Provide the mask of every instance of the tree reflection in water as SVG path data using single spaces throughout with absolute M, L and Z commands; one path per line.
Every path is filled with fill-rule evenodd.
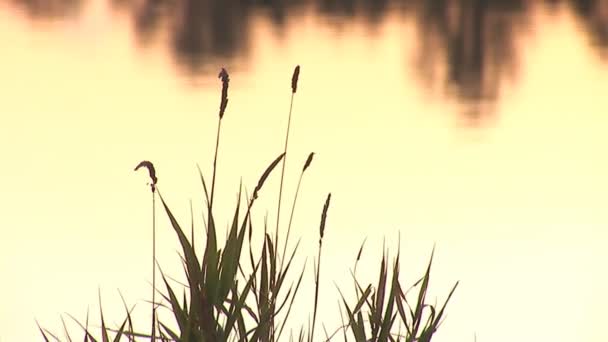
M 472 104 L 491 103 L 498 97 L 501 83 L 513 79 L 518 75 L 519 46 L 515 42 L 518 35 L 529 30 L 532 2 L 520 0 L 264 0 L 108 0 L 114 9 L 126 13 L 131 17 L 138 44 L 145 48 L 160 35 L 169 37 L 168 43 L 176 62 L 187 74 L 195 75 L 215 61 L 230 61 L 242 56 L 245 61 L 251 49 L 250 42 L 253 15 L 264 14 L 272 23 L 275 33 L 281 36 L 290 20 L 296 20 L 303 9 L 312 9 L 317 16 L 331 18 L 332 22 L 341 23 L 364 19 L 369 25 L 371 37 L 390 11 L 397 11 L 405 19 L 413 19 L 417 27 L 417 55 L 415 60 L 418 79 L 428 87 L 436 86 L 437 81 L 449 93 L 464 102 Z M 608 49 L 608 0 L 542 0 L 549 9 L 564 5 L 572 9 L 593 43 L 595 50 L 601 58 L 606 58 Z M 33 20 L 44 20 L 77 14 L 87 0 L 10 0 Z M 446 75 L 435 75 L 437 63 L 445 65 Z

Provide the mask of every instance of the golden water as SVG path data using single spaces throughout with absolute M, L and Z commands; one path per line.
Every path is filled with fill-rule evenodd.
M 495 341 L 606 341 L 608 334 L 602 327 L 607 296 L 608 186 L 608 72 L 599 47 L 569 6 L 526 5 L 525 24 L 514 25 L 506 49 L 487 53 L 482 77 L 459 88 L 448 81 L 445 47 L 434 38 L 425 39 L 419 17 L 393 9 L 375 23 L 368 18 L 322 15 L 305 5 L 280 27 L 263 11 L 249 13 L 246 21 L 235 18 L 234 47 L 222 55 L 222 44 L 197 57 L 175 51 L 168 20 L 160 23 L 158 33 L 149 37 L 139 32 L 127 10 L 98 1 L 84 2 L 75 14 L 37 17 L 25 1 L 4 1 L 0 6 L 0 236 L 0 341 L 39 341 L 35 319 L 52 331 L 60 332 L 60 314 L 67 312 L 84 320 L 87 308 L 97 314 L 97 292 L 99 287 L 107 320 L 117 323 L 124 316 L 117 287 L 146 323 L 150 284 L 150 201 L 146 175 L 132 170 L 142 158 L 155 162 L 162 193 L 185 226 L 190 224 L 189 199 L 200 213 L 202 194 L 196 170 L 197 162 L 210 175 L 220 87 L 216 72 L 225 64 L 231 75 L 228 110 L 224 119 L 218 182 L 218 212 L 227 223 L 241 176 L 250 192 L 262 170 L 281 152 L 289 104 L 291 71 L 297 63 L 303 67 L 295 103 L 287 171 L 286 198 L 291 199 L 299 171 L 309 151 L 317 155 L 304 181 L 295 220 L 295 236 L 302 236 L 302 257 L 314 257 L 321 209 L 327 192 L 333 192 L 324 246 L 322 308 L 320 318 L 331 330 L 338 325 L 336 283 L 350 289 L 350 271 L 360 243 L 368 237 L 359 275 L 374 280 L 383 241 L 394 252 L 401 237 L 404 281 L 413 282 L 422 272 L 433 245 L 437 243 L 431 294 L 441 302 L 456 279 L 461 282 L 436 341 Z M 158 257 L 164 271 L 179 277 L 178 243 L 163 212 L 158 213 Z M 263 191 L 254 216 L 261 228 L 266 212 L 273 227 L 278 179 L 278 172 Z M 307 287 L 300 302 L 307 311 L 310 292 Z M 200 214 L 194 217 L 202 235 Z M 298 313 L 305 323 L 309 312 Z M 311 273 L 304 284 L 313 284 Z

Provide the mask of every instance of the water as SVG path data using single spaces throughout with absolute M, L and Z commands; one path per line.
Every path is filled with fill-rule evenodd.
M 457 279 L 461 282 L 436 341 L 528 341 L 606 341 L 608 334 L 601 326 L 602 310 L 608 303 L 606 271 L 608 164 L 603 152 L 608 146 L 607 90 L 608 1 L 403 1 L 314 1 L 276 2 L 9 0 L 0 3 L 0 55 L 0 142 L 1 274 L 0 341 L 39 340 L 34 319 L 55 332 L 61 331 L 60 314 L 67 312 L 83 320 L 88 308 L 97 313 L 97 289 L 101 289 L 104 314 L 117 322 L 123 317 L 118 288 L 146 321 L 150 278 L 150 206 L 145 174 L 131 171 L 142 158 L 152 160 L 158 169 L 160 189 L 184 225 L 190 226 L 189 199 L 199 213 L 202 195 L 195 164 L 210 174 L 220 88 L 217 72 L 223 65 L 231 72 L 230 101 L 223 126 L 219 179 L 218 216 L 232 209 L 241 175 L 250 192 L 265 166 L 281 152 L 289 104 L 291 71 L 297 63 L 303 68 L 296 98 L 287 174 L 286 198 L 292 198 L 299 169 L 310 151 L 317 156 L 304 182 L 293 229 L 302 239 L 302 258 L 316 255 L 317 228 L 326 193 L 333 192 L 325 241 L 321 319 L 330 329 L 337 326 L 335 283 L 350 289 L 349 271 L 363 238 L 368 237 L 359 275 L 374 281 L 383 239 L 393 252 L 400 236 L 405 283 L 412 283 L 422 271 L 434 242 L 437 248 L 431 295 L 441 301 Z M 159 214 L 158 257 L 164 271 L 179 277 L 178 244 L 163 213 Z M 278 173 L 263 190 L 254 217 L 261 227 L 265 214 L 274 222 Z M 307 320 L 309 287 L 302 293 L 302 321 Z

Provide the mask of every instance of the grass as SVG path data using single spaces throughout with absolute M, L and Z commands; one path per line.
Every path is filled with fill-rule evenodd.
M 306 263 L 297 267 L 293 262 L 299 247 L 299 240 L 291 250 L 288 245 L 297 200 L 303 177 L 312 164 L 314 152 L 309 154 L 300 173 L 284 240 L 279 240 L 281 232 L 279 219 L 294 97 L 297 90 L 300 69 L 297 65 L 292 76 L 289 116 L 283 152 L 270 162 L 260 177 L 250 197 L 241 185 L 227 235 L 223 243 L 218 242 L 216 222 L 213 212 L 215 185 L 222 119 L 227 109 L 229 74 L 223 68 L 218 77 L 223 81 L 210 191 L 205 177 L 199 168 L 207 214 L 204 221 L 206 236 L 204 250 L 198 252 L 194 245 L 194 226 L 191 227 L 190 240 L 166 203 L 157 184 L 156 170 L 150 161 L 142 161 L 135 170 L 144 167 L 148 169 L 152 196 L 152 233 L 153 237 L 152 258 L 153 269 L 152 316 L 151 326 L 148 332 L 135 331 L 132 321 L 132 310 L 125 304 L 126 317 L 118 327 L 110 328 L 105 322 L 100 300 L 100 331 L 90 328 L 88 314 L 84 324 L 70 316 L 82 329 L 82 336 L 78 340 L 91 341 L 151 340 L 164 341 L 244 341 L 267 342 L 287 340 L 286 327 L 290 319 L 295 300 L 301 289 Z M 391 265 L 385 249 L 380 264 L 377 284 L 361 284 L 356 275 L 357 265 L 361 257 L 365 242 L 360 246 L 352 272 L 355 297 L 348 300 L 338 288 L 340 298 L 338 312 L 342 318 L 342 324 L 331 332 L 323 325 L 323 334 L 316 330 L 319 298 L 323 239 L 330 210 L 331 194 L 328 194 L 321 211 L 317 256 L 313 263 L 314 289 L 312 320 L 308 325 L 300 324 L 299 331 L 290 333 L 289 340 L 304 341 L 330 341 L 341 337 L 346 341 L 392 341 L 423 342 L 430 341 L 438 329 L 445 315 L 445 309 L 458 284 L 454 285 L 443 304 L 439 307 L 427 302 L 433 253 L 423 276 L 406 291 L 400 282 L 399 250 Z M 180 244 L 186 284 L 179 288 L 171 284 L 158 265 L 155 254 L 156 214 L 155 203 L 157 195 Z M 274 235 L 269 234 L 265 224 L 261 246 L 252 242 L 253 228 L 251 212 L 265 185 L 280 163 L 281 173 L 277 207 L 277 222 Z M 60 340 L 58 336 L 39 326 L 40 332 L 45 341 Z M 172 322 L 158 319 L 157 310 L 162 308 L 172 313 Z M 156 287 L 156 267 L 160 270 L 164 291 Z M 64 322 L 64 332 L 67 341 L 77 340 L 71 336 Z M 162 300 L 156 301 L 156 292 L 160 293 Z

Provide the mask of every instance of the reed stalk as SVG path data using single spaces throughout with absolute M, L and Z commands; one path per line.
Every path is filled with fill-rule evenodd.
M 289 240 L 291 229 L 293 219 L 299 192 L 304 174 L 307 169 L 311 164 L 312 160 L 313 160 L 314 152 L 311 152 L 308 157 L 300 174 L 293 201 L 289 220 L 284 246 L 282 254 L 284 256 L 286 255 L 286 251 Z M 283 257 L 281 261 L 281 270 L 283 267 L 285 258 Z
M 315 329 L 319 295 L 320 279 L 321 256 L 322 246 L 322 241 L 324 236 L 324 232 L 327 218 L 327 214 L 331 198 L 331 193 L 329 193 L 325 202 L 322 213 L 319 234 L 319 242 L 317 262 L 315 269 L 315 292 L 313 312 L 312 328 L 309 337 L 309 342 L 312 342 L 314 339 L 314 335 Z
M 217 162 L 220 139 L 221 129 L 221 125 L 222 121 L 228 102 L 228 97 L 229 75 L 225 68 L 222 68 L 217 77 L 221 79 L 222 85 L 222 89 L 220 105 L 218 123 L 217 128 L 215 150 L 214 152 L 213 169 L 210 202 L 209 207 L 209 214 L 211 214 L 214 199 L 215 187 L 217 168 Z
M 290 105 L 288 117 L 288 121 L 286 133 L 285 138 L 284 150 L 283 152 L 285 156 L 282 166 L 280 182 L 278 201 L 277 206 L 277 214 L 275 234 L 275 256 L 279 245 L 279 237 L 278 233 L 280 222 L 281 204 L 284 181 L 284 177 L 287 160 L 287 151 L 288 147 L 292 114 L 293 109 L 294 97 L 297 91 L 297 86 L 299 78 L 300 68 L 297 64 L 292 75 L 292 80 L 291 84 L 292 92 L 290 101 Z
M 144 167 L 148 169 L 149 175 L 151 182 L 150 184 L 152 197 L 152 312 L 151 333 L 152 339 L 154 342 L 156 335 L 156 303 L 155 298 L 156 288 L 155 283 L 156 285 L 156 223 L 155 216 L 156 218 L 155 207 L 156 207 L 155 202 L 157 182 L 156 172 L 153 164 L 149 161 L 144 160 L 137 165 L 134 170 L 137 171 L 139 168 Z

